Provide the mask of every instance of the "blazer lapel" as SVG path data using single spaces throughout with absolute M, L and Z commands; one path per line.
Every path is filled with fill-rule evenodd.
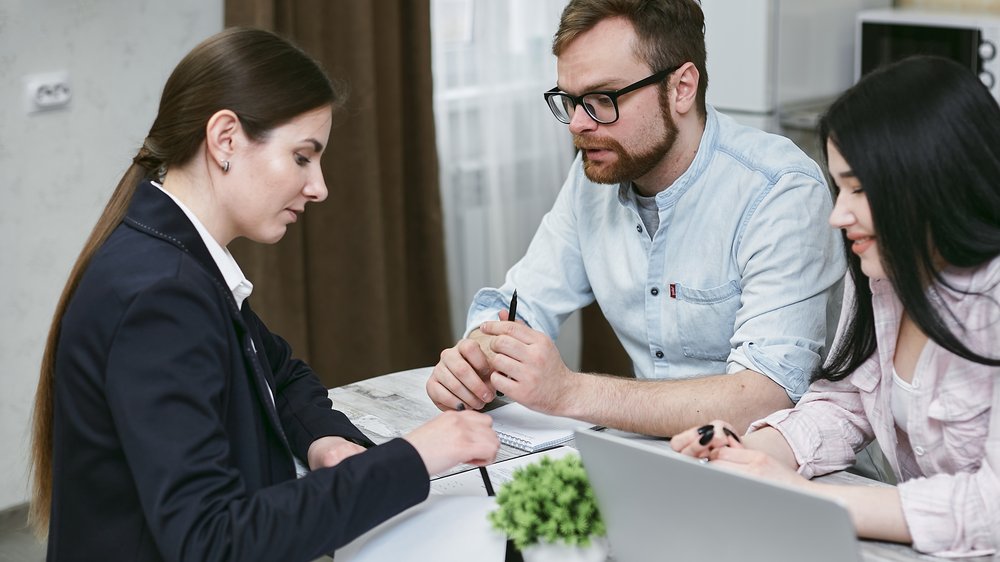
M 261 360 L 260 350 L 262 346 L 261 339 L 257 333 L 250 306 L 249 299 L 245 299 L 242 308 L 239 312 L 240 316 L 241 337 L 244 355 L 252 372 L 252 378 L 256 387 L 259 399 L 273 427 L 289 456 L 293 456 L 291 448 L 276 409 L 273 384 L 274 378 L 269 364 Z
M 264 364 L 256 351 L 261 345 L 255 330 L 248 302 L 244 302 L 242 312 L 237 306 L 231 291 L 228 287 L 222 274 L 197 231 L 186 215 L 169 197 L 148 181 L 143 181 L 137 187 L 123 222 L 130 226 L 147 234 L 161 239 L 176 246 L 194 257 L 216 282 L 221 296 L 228 304 L 230 315 L 240 341 L 248 372 L 266 417 L 289 456 L 293 454 L 277 413 L 272 388 L 265 373 L 270 373 L 270 367 Z

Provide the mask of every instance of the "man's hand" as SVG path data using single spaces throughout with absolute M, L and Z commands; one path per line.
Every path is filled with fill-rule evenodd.
M 426 390 L 433 403 L 442 411 L 455 409 L 460 402 L 468 408 L 477 410 L 482 408 L 495 397 L 495 391 L 489 380 L 490 367 L 486 355 L 477 341 L 469 338 L 460 341 L 453 347 L 442 351 L 439 362 L 434 368 L 426 384 Z
M 337 436 L 326 436 L 314 440 L 307 451 L 309 470 L 315 470 L 319 468 L 336 466 L 346 458 L 365 451 L 364 447 Z
M 518 322 L 484 322 L 480 329 L 483 334 L 490 336 L 489 349 L 494 355 L 488 362 L 493 371 L 489 379 L 494 389 L 534 410 L 557 415 L 568 415 L 566 409 L 572 402 L 571 393 L 574 389 L 574 373 L 565 365 L 553 340 L 544 334 Z
M 453 347 L 442 351 L 439 362 L 435 367 L 426 384 L 427 394 L 438 408 L 443 411 L 455 409 L 459 403 L 463 403 L 466 408 L 479 410 L 495 398 L 496 392 L 490 381 L 491 368 L 490 363 L 494 354 L 490 347 L 493 337 L 475 329 L 467 338 L 460 341 Z M 507 320 L 507 311 L 500 311 L 498 315 L 501 320 Z

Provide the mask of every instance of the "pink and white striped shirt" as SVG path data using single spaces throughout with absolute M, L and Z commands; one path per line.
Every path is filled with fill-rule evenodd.
M 946 557 L 982 555 L 1000 552 L 1000 369 L 962 359 L 929 340 L 922 352 L 915 369 L 909 401 L 908 426 L 904 432 L 896 427 L 891 406 L 893 359 L 903 307 L 888 280 L 871 280 L 877 345 L 876 352 L 848 377 L 838 382 L 820 381 L 813 384 L 795 408 L 775 413 L 751 425 L 750 431 L 770 424 L 787 439 L 800 466 L 799 472 L 807 478 L 847 468 L 855 462 L 855 453 L 876 437 L 896 475 L 904 514 L 916 550 Z M 1000 356 L 1000 257 L 975 269 L 950 269 L 943 274 L 952 289 L 936 285 L 930 290 L 931 300 L 953 333 L 972 350 L 990 357 Z M 845 285 L 844 310 L 836 338 L 840 339 L 854 291 L 850 279 Z

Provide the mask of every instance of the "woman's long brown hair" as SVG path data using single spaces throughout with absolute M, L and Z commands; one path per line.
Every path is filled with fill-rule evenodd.
M 219 110 L 230 109 L 239 116 L 243 129 L 252 140 L 263 141 L 271 130 L 308 111 L 335 104 L 340 97 L 319 65 L 301 50 L 273 33 L 257 29 L 231 28 L 211 37 L 197 46 L 177 65 L 164 87 L 157 116 L 142 147 L 121 179 L 77 258 L 57 304 L 43 354 L 33 413 L 31 457 L 32 475 L 32 496 L 29 512 L 29 522 L 38 536 L 43 537 L 48 533 L 52 501 L 56 364 L 63 317 L 92 258 L 122 221 L 138 184 L 144 179 L 162 177 L 173 166 L 185 164 L 195 158 L 205 138 L 205 127 L 210 117 Z

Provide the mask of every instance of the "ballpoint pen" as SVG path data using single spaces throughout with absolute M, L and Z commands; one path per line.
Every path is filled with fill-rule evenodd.
M 485 466 L 480 466 L 478 468 L 482 478 L 485 488 L 487 492 L 488 496 L 495 496 L 495 493 L 492 484 Z M 461 411 L 465 410 L 465 404 L 460 401 L 456 407 L 456 411 Z
M 517 292 L 516 288 L 513 292 L 510 302 L 508 317 L 509 321 L 516 321 L 517 296 Z

